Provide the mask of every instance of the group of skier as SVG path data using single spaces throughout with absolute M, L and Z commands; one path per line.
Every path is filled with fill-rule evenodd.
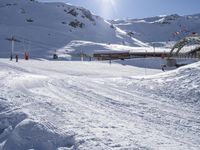
M 29 54 L 26 52 L 25 51 L 24 58 L 26 60 L 30 59 L 29 58 Z M 16 62 L 18 62 L 19 58 L 18 54 L 16 54 L 15 57 Z M 10 58 L 11 62 L 13 59 L 13 55 L 11 53 Z

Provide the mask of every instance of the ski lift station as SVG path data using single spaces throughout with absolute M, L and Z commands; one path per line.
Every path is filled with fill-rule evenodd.
M 122 59 L 120 60 L 135 58 L 157 57 L 164 58 L 166 59 L 166 63 L 168 67 L 172 67 L 176 66 L 177 67 L 183 65 L 185 65 L 191 62 L 188 60 L 199 60 L 200 58 L 200 36 L 196 34 L 192 34 L 192 35 L 186 37 L 177 42 L 172 48 L 171 50 L 166 52 L 162 51 L 144 51 L 108 51 L 102 50 L 94 51 L 93 58 L 96 60 L 111 60 Z

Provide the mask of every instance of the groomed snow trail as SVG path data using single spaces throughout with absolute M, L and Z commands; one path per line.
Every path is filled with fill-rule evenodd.
M 42 61 L 22 61 L 17 63 L 2 59 L 0 61 L 0 123 L 0 149 L 13 150 L 13 148 L 18 149 L 77 149 L 143 149 L 172 149 L 176 150 L 189 149 L 196 150 L 200 149 L 200 112 L 195 103 L 188 105 L 184 103 L 179 103 L 175 104 L 176 99 L 168 99 L 158 93 L 150 92 L 148 86 L 148 82 L 153 87 L 159 86 L 150 82 L 150 79 L 158 79 L 158 77 L 138 77 L 144 75 L 144 69 L 134 67 L 115 64 L 110 65 L 105 63 L 89 62 L 64 62 Z M 152 75 L 161 71 L 155 70 L 148 70 Z M 165 78 L 159 78 L 164 82 Z

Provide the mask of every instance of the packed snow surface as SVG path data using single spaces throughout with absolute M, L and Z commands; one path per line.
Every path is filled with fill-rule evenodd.
M 0 149 L 5 150 L 25 150 L 29 149 L 42 150 L 46 149 L 50 150 L 83 149 L 91 150 L 100 149 L 154 149 L 181 150 L 185 149 L 200 150 L 200 81 L 199 77 L 200 71 L 200 63 L 196 63 L 176 70 L 163 73 L 160 70 L 139 68 L 132 66 L 114 63 L 110 64 L 105 62 L 77 62 L 36 60 L 13 62 L 6 59 L 0 59 L 0 145 Z

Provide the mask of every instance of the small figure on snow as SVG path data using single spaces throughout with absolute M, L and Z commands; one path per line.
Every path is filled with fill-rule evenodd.
M 113 60 L 109 59 L 109 63 L 111 66 L 112 61 Z
M 166 65 L 162 65 L 162 71 L 165 72 L 165 69 Z
M 10 57 L 10 61 L 12 61 L 13 57 L 11 53 Z
M 29 59 L 29 55 L 26 51 L 24 55 L 25 60 L 28 60 Z
M 18 54 L 16 54 L 15 59 L 16 57 L 16 62 L 18 62 Z

